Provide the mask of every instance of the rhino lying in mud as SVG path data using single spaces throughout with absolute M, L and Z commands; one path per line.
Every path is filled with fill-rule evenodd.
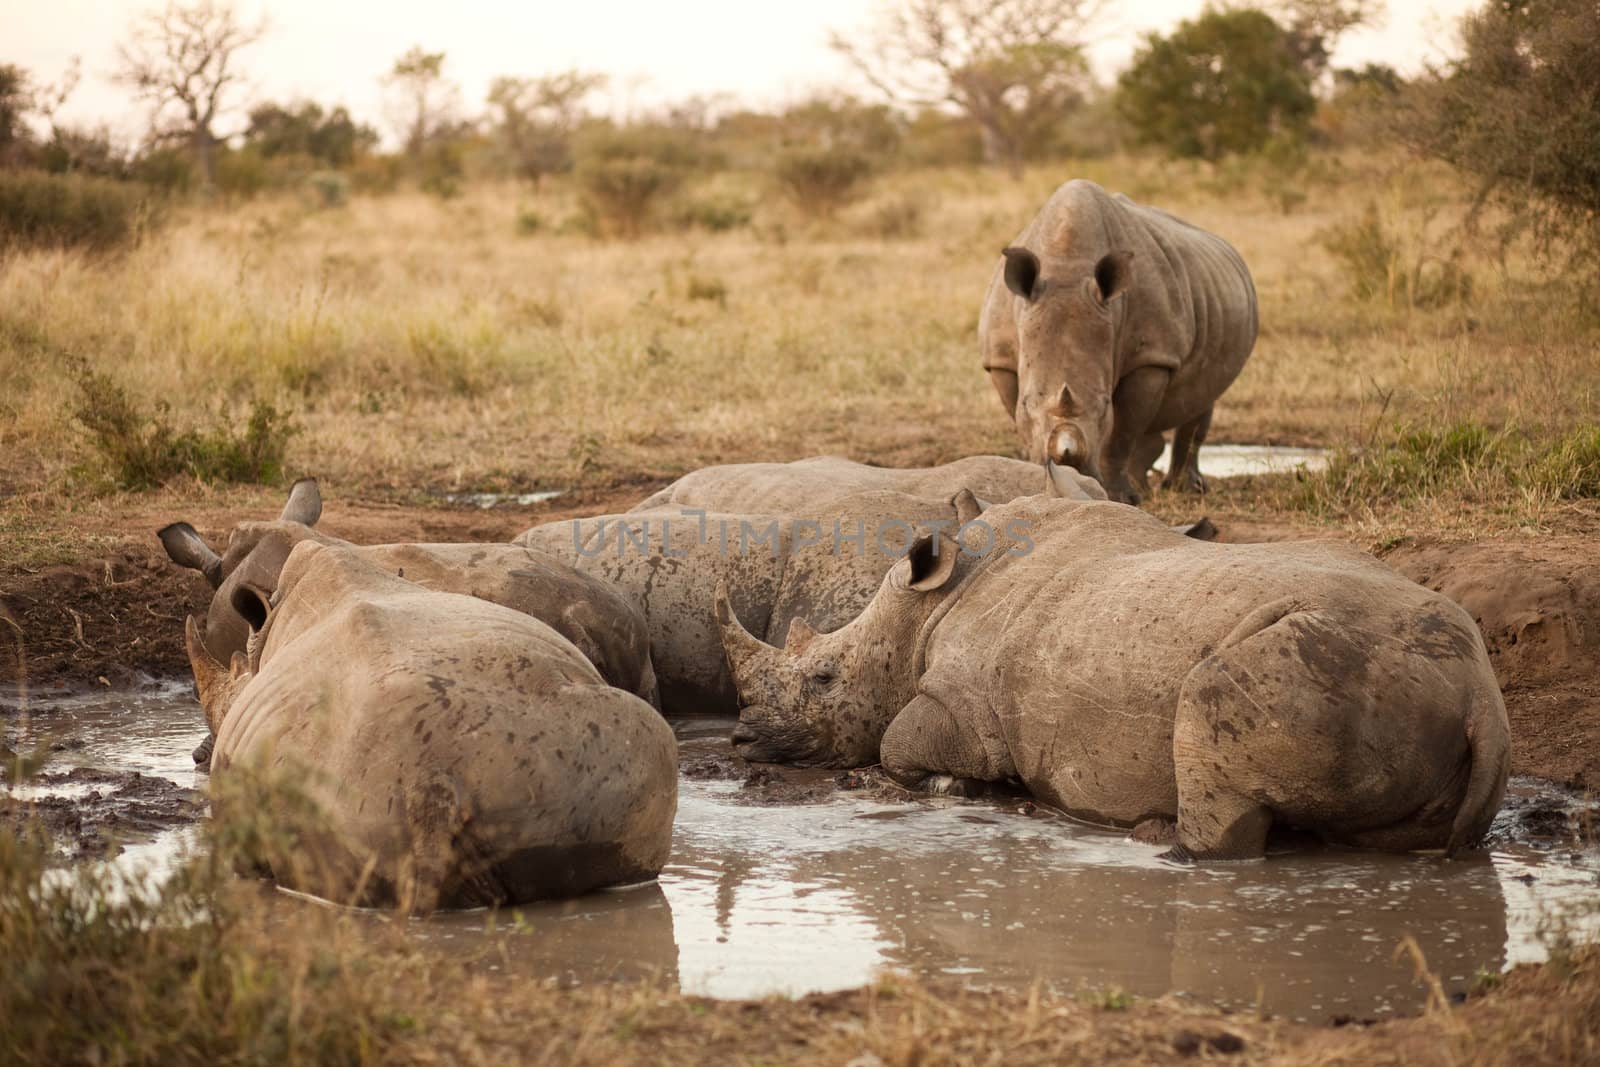
M 676 748 L 670 726 L 641 698 L 608 685 L 573 644 L 537 619 L 478 598 L 429 590 L 393 575 L 353 548 L 306 541 L 289 552 L 273 594 L 246 582 L 233 588 L 234 606 L 252 625 L 249 654 L 235 653 L 226 668 L 208 651 L 192 615 L 186 623 L 187 646 L 204 712 L 216 738 L 212 782 L 221 820 L 261 815 L 240 809 L 240 784 L 290 782 L 311 805 L 274 803 L 268 815 L 288 820 L 294 846 L 255 858 L 283 884 L 347 904 L 403 905 L 417 912 L 564 896 L 654 877 L 667 859 L 676 804 Z
M 1073 467 L 1100 480 L 1112 500 L 1138 504 L 1150 466 L 1162 449 L 1162 431 L 1176 429 L 1166 486 L 1186 490 L 1204 490 L 1197 459 L 1217 400 L 1242 369 L 1258 335 L 1257 301 L 1250 273 L 1238 253 L 1224 241 L 1173 216 L 1106 191 L 1090 181 L 1074 180 L 1062 185 L 1004 253 L 992 276 L 980 315 L 979 339 L 984 368 L 1016 426 L 1029 458 Z
M 741 614 L 766 641 L 784 642 L 795 619 L 830 630 L 854 619 L 871 600 L 886 573 L 920 532 L 940 528 L 954 531 L 985 517 L 976 490 L 957 485 L 951 497 L 925 496 L 881 488 L 840 492 L 841 487 L 905 475 L 905 484 L 925 490 L 951 487 L 947 478 L 964 467 L 977 487 L 1009 499 L 1021 491 L 1020 473 L 1027 472 L 1026 493 L 1037 493 L 1042 479 L 1039 467 L 996 457 L 981 457 L 932 469 L 895 471 L 829 458 L 785 464 L 750 464 L 708 468 L 684 477 L 629 512 L 543 525 L 519 534 L 515 543 L 537 548 L 607 582 L 629 597 L 648 620 L 652 652 L 663 708 L 670 714 L 734 714 L 739 707 L 710 608 L 718 582 L 729 583 Z M 1067 499 L 1103 499 L 1096 484 L 1073 471 L 1055 467 L 1050 473 L 1052 491 Z M 1215 537 L 1216 527 L 1205 519 L 1175 529 L 1196 539 Z M 970 532 L 980 537 L 987 520 Z
M 940 533 L 920 538 L 858 619 L 830 634 L 795 626 L 781 650 L 748 634 L 722 589 L 715 608 L 743 708 L 733 740 L 746 758 L 830 766 L 881 764 L 902 785 L 968 793 L 980 782 L 1018 781 L 1038 799 L 1087 820 L 1129 827 L 1151 819 L 1176 820 L 1175 857 L 1227 859 L 1261 856 L 1269 826 L 1284 823 L 1341 844 L 1397 850 L 1461 848 L 1482 836 L 1502 800 L 1509 763 L 1507 716 L 1478 629 L 1460 608 L 1355 549 L 1330 543 L 1215 545 L 1182 538 L 1141 512 L 1114 504 L 1068 502 L 1041 496 L 992 507 L 984 517 L 996 531 L 1022 533 L 974 558 Z
M 372 562 L 426 588 L 470 595 L 508 607 L 543 621 L 579 648 L 609 683 L 658 704 L 645 618 L 610 586 L 585 575 L 549 555 L 523 547 L 500 544 L 393 544 L 361 547 L 356 551 Z M 301 541 L 355 547 L 313 529 L 323 507 L 315 479 L 297 481 L 277 522 L 243 522 L 232 531 L 226 553 L 219 557 L 186 522 L 170 524 L 158 533 L 171 560 L 203 573 L 216 592 L 206 615 L 205 645 L 212 656 L 223 663 L 245 647 L 250 626 L 233 605 L 234 592 L 246 583 L 271 593 L 290 550 Z M 196 763 L 205 763 L 210 745 L 204 742 L 195 752 Z
M 964 488 L 981 501 L 996 503 L 1038 493 L 1040 481 L 1039 464 L 998 456 L 975 456 L 928 468 L 884 468 L 826 455 L 785 463 L 752 463 L 711 466 L 689 473 L 651 496 L 631 510 L 646 511 L 671 506 L 703 508 L 716 511 L 809 516 L 844 498 L 870 491 L 894 492 L 935 500 L 948 500 Z M 1076 471 L 1063 469 L 1058 476 L 1058 492 L 1072 499 L 1105 500 L 1107 495 L 1097 481 Z
M 737 700 L 710 608 L 719 581 L 736 587 L 739 607 L 768 640 L 784 641 L 792 618 L 805 617 L 825 626 L 840 626 L 860 613 L 888 570 L 921 531 L 936 522 L 955 528 L 980 516 L 980 506 L 970 492 L 940 502 L 888 491 L 871 491 L 840 497 L 802 517 L 695 510 L 674 506 L 546 524 L 525 531 L 515 541 L 564 561 L 615 588 L 645 615 L 662 707 L 668 714 L 731 715 L 737 711 Z

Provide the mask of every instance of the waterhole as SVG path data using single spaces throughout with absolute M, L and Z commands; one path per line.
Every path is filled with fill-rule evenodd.
M 1309 471 L 1319 471 L 1327 466 L 1329 453 L 1326 449 L 1216 443 L 1206 443 L 1201 448 L 1199 458 L 1201 472 L 1208 478 L 1226 478 L 1235 476 L 1290 472 L 1302 466 Z M 1171 447 L 1169 442 L 1153 466 L 1164 473 L 1170 469 Z
M 671 862 L 657 883 L 497 913 L 463 913 L 408 923 L 429 950 L 471 957 L 475 966 L 578 983 L 658 977 L 688 992 L 732 999 L 857 987 L 884 970 L 960 978 L 968 984 L 1154 996 L 1172 992 L 1198 1001 L 1316 1021 L 1342 1015 L 1371 1019 L 1419 1009 L 1427 994 L 1397 946 L 1410 937 L 1449 993 L 1517 963 L 1543 959 L 1560 937 L 1600 933 L 1600 853 L 1586 845 L 1581 800 L 1534 780 L 1516 780 L 1486 849 L 1454 860 L 1297 847 L 1248 864 L 1180 868 L 1155 859 L 1156 849 L 1019 803 L 915 799 L 839 787 L 829 773 L 801 775 L 795 798 L 697 774 L 683 778 Z M 188 753 L 205 731 L 187 683 L 29 705 L 25 729 L 15 707 L 5 708 L 6 743 L 17 749 L 55 745 L 51 770 L 77 766 L 157 777 L 203 792 Z M 133 846 L 111 861 L 124 869 L 163 869 L 199 837 L 192 826 L 129 837 Z M 731 723 L 701 722 L 680 733 L 684 766 L 734 765 L 723 739 Z M 315 905 L 282 894 L 286 914 Z M 506 951 L 485 952 L 491 931 Z

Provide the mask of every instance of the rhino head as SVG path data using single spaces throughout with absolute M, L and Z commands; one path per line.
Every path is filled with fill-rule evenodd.
M 1115 345 L 1122 303 L 1132 282 L 1132 252 L 1113 251 L 1097 259 L 1053 258 L 1047 262 L 1025 247 L 1004 248 L 1004 283 L 1018 299 L 1015 315 L 1017 331 L 1017 395 L 1013 411 L 1017 430 L 1029 460 L 1071 467 L 1105 483 L 1101 452 L 1112 427 L 1112 406 L 1117 383 Z
M 937 533 L 920 537 L 886 575 L 877 594 L 858 618 L 834 632 L 817 634 L 803 619 L 794 619 L 782 649 L 765 643 L 746 631 L 731 608 L 726 585 L 719 584 L 715 598 L 716 617 L 741 709 L 732 737 L 736 751 L 749 760 L 829 767 L 857 767 L 877 763 L 879 742 L 895 715 L 915 694 L 916 639 L 920 626 L 941 598 L 931 595 L 946 586 L 957 565 L 962 546 L 948 535 Z
M 239 524 L 231 533 L 225 554 L 219 556 L 186 521 L 170 524 L 157 533 L 170 559 L 181 565 L 201 572 L 215 591 L 204 621 L 203 644 L 217 663 L 228 664 L 233 653 L 245 651 L 251 628 L 247 619 L 238 609 L 235 592 L 248 586 L 270 594 L 276 587 L 279 574 L 293 546 L 306 539 L 324 539 L 312 529 L 321 514 L 322 502 L 315 478 L 297 480 L 278 519 L 272 522 L 248 522 Z

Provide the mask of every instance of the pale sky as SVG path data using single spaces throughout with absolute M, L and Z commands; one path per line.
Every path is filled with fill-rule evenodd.
M 829 87 L 864 90 L 848 67 L 826 47 L 828 30 L 865 26 L 878 6 L 875 0 L 524 0 L 238 0 L 241 12 L 268 16 L 269 37 L 240 55 L 251 89 L 235 101 L 313 99 L 326 105 L 344 104 L 359 118 L 387 131 L 379 79 L 396 57 L 415 44 L 447 54 L 447 73 L 461 84 L 467 112 L 479 113 L 490 79 L 498 75 L 535 75 L 573 67 L 611 75 L 611 89 L 595 101 L 600 110 L 623 116 L 699 94 L 727 93 L 755 106 L 777 106 Z M 43 82 L 58 79 L 73 55 L 82 57 L 83 80 L 61 115 L 66 121 L 109 121 L 125 137 L 143 130 L 143 116 L 108 76 L 115 67 L 116 45 L 137 13 L 157 5 L 148 0 L 0 0 L 0 62 L 18 63 Z M 1383 26 L 1351 34 L 1340 45 L 1334 62 L 1346 66 L 1376 60 L 1410 72 L 1454 47 L 1454 19 L 1483 0 L 1390 0 Z M 1127 61 L 1144 29 L 1165 30 L 1204 8 L 1204 0 L 1141 0 L 1108 6 L 1109 16 L 1091 54 L 1098 76 L 1108 80 Z M 241 124 L 237 115 L 218 126 L 229 134 Z

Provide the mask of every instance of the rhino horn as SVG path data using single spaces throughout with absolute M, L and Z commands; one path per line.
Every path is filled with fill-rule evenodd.
M 230 683 L 237 676 L 234 670 L 224 667 L 205 646 L 201 633 L 200 625 L 194 615 L 188 615 L 185 624 L 185 643 L 194 677 L 198 697 L 212 735 L 215 736 L 221 725 L 231 699 Z
M 788 630 L 784 647 L 785 651 L 800 652 L 817 636 L 817 631 L 802 617 L 797 616 L 792 619 Z
M 952 497 L 952 504 L 956 512 L 957 527 L 964 526 L 978 518 L 989 505 L 975 496 L 969 489 L 963 488 Z
M 1047 478 L 1047 492 L 1051 497 L 1070 499 L 1078 499 L 1082 497 L 1082 492 L 1070 470 L 1055 463 L 1053 459 L 1046 458 L 1045 463 Z
M 301 523 L 307 526 L 314 526 L 320 517 L 322 509 L 322 504 L 317 479 L 310 477 L 297 480 L 291 488 L 289 497 L 280 515 L 280 521 L 285 521 Z
M 718 623 L 722 641 L 736 689 L 742 688 L 741 683 L 751 679 L 755 663 L 777 650 L 752 635 L 744 628 L 730 605 L 726 583 L 719 582 L 715 595 L 715 615 Z
M 200 571 L 215 590 L 222 582 L 222 560 L 187 522 L 177 522 L 162 528 L 157 533 L 170 559 L 181 566 Z

